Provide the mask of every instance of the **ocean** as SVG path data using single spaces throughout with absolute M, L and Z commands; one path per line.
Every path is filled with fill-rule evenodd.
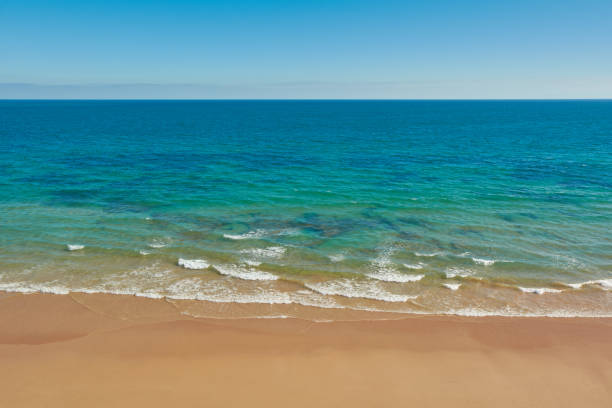
M 363 311 L 428 314 L 554 316 L 612 316 L 612 101 L 0 101 L 0 290 L 5 292 L 86 293 L 115 293 L 166 299 L 199 316 L 212 309 L 241 317 L 246 309 L 261 317 L 302 316 L 322 310 L 330 317 L 337 311 Z

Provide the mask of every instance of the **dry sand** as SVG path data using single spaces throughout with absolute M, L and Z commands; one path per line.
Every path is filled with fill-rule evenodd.
M 483 318 L 416 316 L 398 320 L 317 323 L 298 319 L 195 319 L 180 314 L 173 305 L 162 300 L 106 295 L 0 294 L 0 407 L 391 407 L 612 407 L 612 319 L 552 318 Z

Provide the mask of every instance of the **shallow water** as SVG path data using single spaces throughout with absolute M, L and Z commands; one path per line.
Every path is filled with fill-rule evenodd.
M 9 291 L 104 292 L 246 304 L 251 303 L 422 313 L 587 316 L 612 316 L 612 101 L 46 101 L 0 101 L 0 289 Z

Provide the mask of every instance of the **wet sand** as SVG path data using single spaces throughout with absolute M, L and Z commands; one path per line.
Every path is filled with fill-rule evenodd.
M 0 294 L 0 405 L 8 407 L 246 407 L 377 407 L 402 406 L 431 407 L 612 407 L 612 319 L 413 316 L 394 320 L 315 322 L 298 319 L 198 319 L 181 314 L 173 304 L 163 300 L 111 295 Z

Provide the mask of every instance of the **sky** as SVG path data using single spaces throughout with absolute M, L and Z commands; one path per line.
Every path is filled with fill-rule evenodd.
M 260 99 L 343 98 L 411 99 L 612 98 L 612 0 L 550 0 L 478 1 L 474 0 L 366 1 L 320 0 L 300 1 L 112 0 L 64 1 L 0 0 L 0 98 L 145 98 Z

